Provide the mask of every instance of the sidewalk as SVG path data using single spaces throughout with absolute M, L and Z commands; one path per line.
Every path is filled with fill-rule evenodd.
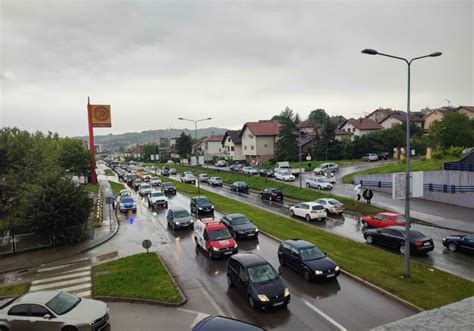
M 118 232 L 118 223 L 113 209 L 112 208 L 111 228 L 109 224 L 109 211 L 108 206 L 104 204 L 103 217 L 103 226 L 98 228 L 93 228 L 93 235 L 88 239 L 86 241 L 69 246 L 56 247 L 24 252 L 2 257 L 0 257 L 0 274 L 16 270 L 22 270 L 27 269 L 44 264 L 49 263 L 81 253 L 91 249 L 99 245 L 113 237 Z M 107 181 L 100 180 L 99 183 L 104 191 L 108 187 L 110 187 Z

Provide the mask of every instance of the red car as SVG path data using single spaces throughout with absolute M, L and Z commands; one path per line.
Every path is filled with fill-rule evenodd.
M 384 228 L 390 226 L 405 226 L 405 217 L 399 214 L 386 212 L 382 212 L 384 213 L 380 213 L 373 215 L 369 215 L 363 216 L 361 220 L 364 227 Z

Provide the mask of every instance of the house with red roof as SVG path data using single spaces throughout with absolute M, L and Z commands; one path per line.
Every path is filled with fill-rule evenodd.
M 370 119 L 375 121 L 379 123 L 396 112 L 390 108 L 379 108 L 377 109 L 368 115 L 367 114 L 366 119 Z
M 385 128 L 383 129 L 388 129 L 406 122 L 406 118 L 407 116 L 406 112 L 398 111 L 392 114 L 384 119 L 380 122 L 379 123 Z M 423 124 L 423 118 L 410 114 L 410 122 L 414 124 L 420 128 L 422 128 Z
M 222 145 L 223 135 L 212 135 L 202 140 L 201 141 L 201 150 L 204 156 L 205 161 L 208 161 L 213 160 L 214 157 L 223 157 L 225 156 L 224 149 Z
M 372 119 L 362 118 L 356 119 L 352 118 L 347 120 L 338 129 L 343 130 L 351 134 L 351 140 L 353 140 L 355 136 L 359 136 L 359 137 L 372 132 L 383 129 L 383 126 L 376 121 Z
M 223 137 L 221 143 L 224 149 L 225 155 L 230 159 L 235 161 L 246 160 L 242 152 L 242 140 L 240 136 L 240 130 L 227 130 Z
M 255 122 L 246 122 L 240 132 L 240 135 L 242 147 L 242 152 L 247 162 L 256 166 L 261 165 L 263 162 L 274 158 L 280 125 L 277 121 L 265 120 Z
M 474 119 L 474 106 L 460 106 L 456 108 L 454 107 L 444 107 L 436 109 L 431 110 L 428 114 L 423 117 L 423 129 L 427 132 L 429 131 L 432 124 L 436 121 L 441 121 L 446 113 L 455 112 L 459 112 L 464 114 L 468 116 L 471 120 Z

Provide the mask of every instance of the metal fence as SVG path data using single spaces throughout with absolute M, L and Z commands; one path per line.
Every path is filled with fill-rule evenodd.
M 474 164 L 462 163 L 461 163 L 448 162 L 443 164 L 443 170 L 444 170 L 465 171 L 474 172 Z
M 430 183 L 428 184 L 424 184 L 424 191 L 435 192 L 450 193 L 454 194 L 459 193 L 474 193 L 474 186 L 470 185 L 458 185 L 438 184 L 434 184 Z
M 370 187 L 387 188 L 392 188 L 392 182 L 375 181 L 361 180 L 360 181 L 361 186 L 366 187 Z

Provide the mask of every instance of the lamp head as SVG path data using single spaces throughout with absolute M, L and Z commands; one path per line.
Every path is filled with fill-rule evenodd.
M 361 53 L 371 55 L 376 55 L 379 53 L 376 50 L 372 49 L 365 49 L 361 51 Z
M 177 118 L 180 120 L 184 120 L 185 119 L 181 117 Z
M 435 52 L 429 55 L 431 57 L 437 57 L 442 55 L 442 53 L 440 52 Z

